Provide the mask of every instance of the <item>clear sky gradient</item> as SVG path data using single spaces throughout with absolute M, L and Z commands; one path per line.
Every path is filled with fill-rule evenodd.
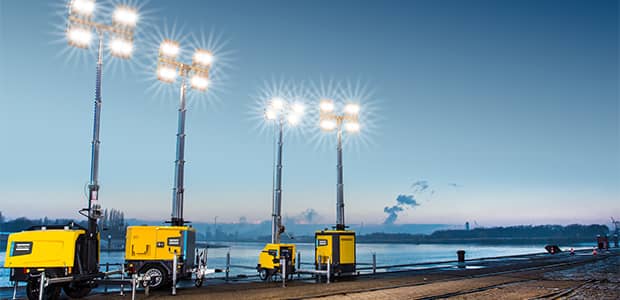
M 134 60 L 124 63 L 108 56 L 104 66 L 101 163 L 101 200 L 104 207 L 122 209 L 128 217 L 156 220 L 169 219 L 175 145 L 177 93 L 158 87 L 151 70 L 159 37 L 176 25 L 176 32 L 187 37 L 182 44 L 188 49 L 193 40 L 214 34 L 219 37 L 221 71 L 213 95 L 193 101 L 187 116 L 186 218 L 194 221 L 213 220 L 233 222 L 244 216 L 250 221 L 269 219 L 271 207 L 272 137 L 268 130 L 260 130 L 256 97 L 267 82 L 292 79 L 303 88 L 330 78 L 343 83 L 360 81 L 372 94 L 361 136 L 348 138 L 345 148 L 345 196 L 347 221 L 354 223 L 380 223 L 387 217 L 382 208 L 393 205 L 398 194 L 413 194 L 412 182 L 426 179 L 434 192 L 416 194 L 420 206 L 402 211 L 396 223 L 462 223 L 475 220 L 481 225 L 606 222 L 610 216 L 620 217 L 620 171 L 618 1 L 235 1 L 184 1 L 141 2 L 143 12 Z M 95 51 L 69 50 L 63 37 L 62 1 L 18 1 L 0 0 L 0 212 L 9 217 L 79 217 L 76 211 L 86 205 L 84 189 L 88 180 L 95 68 Z M 325 223 L 335 221 L 335 149 L 333 143 L 317 143 L 318 129 L 310 128 L 287 137 L 284 156 L 284 214 L 294 216 L 309 208 L 316 209 Z

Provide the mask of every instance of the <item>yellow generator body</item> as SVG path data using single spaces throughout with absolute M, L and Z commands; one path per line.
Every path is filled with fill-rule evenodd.
M 295 271 L 296 249 L 296 244 L 272 244 L 270 243 L 265 246 L 259 255 L 259 261 L 257 267 L 262 279 L 265 280 L 272 276 L 273 274 L 281 272 L 281 266 L 280 262 L 281 258 L 286 258 L 286 274 L 293 274 Z
M 327 270 L 327 264 L 331 263 L 330 268 L 332 274 L 337 276 L 350 275 L 356 274 L 356 237 L 354 231 L 346 230 L 324 230 L 315 232 L 315 266 L 317 270 Z
M 52 229 L 48 230 L 33 230 L 9 234 L 6 251 L 7 255 L 4 266 L 6 268 L 66 268 L 74 266 L 74 260 L 76 256 L 76 243 L 79 236 L 84 234 L 85 230 L 66 229 Z
M 173 262 L 174 256 L 177 255 L 178 259 L 178 278 L 183 279 L 191 276 L 191 271 L 195 266 L 195 240 L 196 232 L 194 228 L 187 226 L 127 226 L 125 249 L 125 260 L 130 274 L 148 274 L 159 278 L 152 282 L 150 286 L 156 288 L 169 282 L 172 278 Z

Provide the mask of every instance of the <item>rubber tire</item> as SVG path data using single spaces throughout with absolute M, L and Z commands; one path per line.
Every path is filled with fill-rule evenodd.
M 26 292 L 28 299 L 33 300 L 39 300 L 39 292 L 40 282 L 39 278 L 35 278 L 37 279 L 32 279 L 28 280 L 26 288 Z M 50 300 L 57 300 L 60 296 L 61 288 L 57 286 L 49 286 L 45 289 L 45 293 L 43 299 Z
M 195 286 L 198 288 L 200 288 L 203 284 L 204 279 L 196 279 L 195 282 Z
M 78 287 L 72 287 L 69 285 L 67 285 L 63 287 L 63 289 L 64 293 L 70 298 L 74 299 L 78 299 L 86 297 L 91 291 L 91 287 L 86 286 Z
M 155 284 L 151 284 L 154 282 L 154 279 L 151 279 L 150 284 L 150 289 L 156 290 L 161 289 L 167 286 L 168 282 L 167 273 L 161 266 L 155 265 L 148 265 L 143 268 L 142 269 L 139 273 L 145 275 L 149 273 L 149 271 L 151 276 L 155 275 L 159 275 L 160 279 L 161 280 L 155 280 Z M 145 287 L 144 285 L 143 283 L 143 287 Z
M 262 268 L 258 270 L 259 276 L 259 278 L 263 281 L 268 281 L 268 280 L 270 277 L 269 271 L 267 269 L 263 268 Z

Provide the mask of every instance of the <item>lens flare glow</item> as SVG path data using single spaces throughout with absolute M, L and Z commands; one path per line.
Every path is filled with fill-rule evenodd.
M 300 115 L 304 114 L 305 110 L 305 106 L 301 103 L 293 103 L 291 107 L 291 110 L 296 114 Z
M 267 118 L 269 120 L 275 120 L 277 117 L 277 112 L 271 109 L 269 109 L 265 111 L 265 118 Z
M 360 124 L 357 122 L 347 122 L 344 127 L 347 132 L 355 133 L 360 131 Z
M 206 67 L 211 65 L 214 59 L 214 57 L 212 53 L 206 50 L 201 49 L 197 49 L 193 56 L 193 62 L 202 66 Z
M 273 97 L 270 102 L 271 108 L 278 111 L 283 110 L 285 103 L 284 99 L 280 97 Z
M 175 81 L 177 74 L 176 69 L 171 67 L 165 66 L 159 66 L 157 72 L 158 79 L 164 82 L 171 83 Z
M 160 48 L 160 55 L 166 56 L 167 57 L 174 58 L 179 54 L 180 50 L 179 43 L 175 41 L 169 40 L 165 40 L 161 43 Z
M 90 29 L 79 27 L 72 27 L 67 30 L 67 37 L 70 45 L 81 48 L 88 48 L 92 39 L 92 33 Z
M 133 51 L 133 44 L 131 41 L 121 38 L 115 38 L 111 40 L 110 44 L 110 48 L 112 55 L 123 58 L 129 58 L 131 55 Z
M 336 125 L 336 121 L 334 120 L 326 119 L 328 120 L 321 120 L 320 125 L 321 129 L 325 130 L 326 131 L 330 131 L 335 129 L 337 124 Z
M 202 75 L 198 74 L 191 76 L 190 83 L 192 88 L 197 90 L 204 91 L 206 90 L 209 84 L 209 82 L 208 78 Z
M 71 13 L 73 13 L 84 16 L 88 17 L 92 16 L 93 13 L 95 9 L 95 1 L 93 0 L 73 0 L 71 3 Z
M 350 103 L 345 105 L 344 110 L 345 113 L 351 115 L 358 115 L 360 111 L 360 107 L 358 104 L 352 103 Z
M 321 112 L 332 112 L 334 109 L 334 102 L 331 100 L 325 99 L 320 101 L 320 108 Z
M 289 124 L 294 126 L 298 124 L 299 124 L 301 117 L 299 115 L 295 114 L 289 114 L 287 118 Z
M 118 5 L 113 14 L 113 22 L 117 24 L 130 27 L 135 27 L 137 23 L 139 17 L 136 9 L 122 5 Z

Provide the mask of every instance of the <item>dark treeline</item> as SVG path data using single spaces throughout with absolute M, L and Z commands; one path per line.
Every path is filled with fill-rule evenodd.
M 609 228 L 604 225 L 586 225 L 572 224 L 574 225 L 563 226 L 559 225 L 519 226 L 483 228 L 478 228 L 471 230 L 438 230 L 429 235 L 417 234 L 398 234 L 374 233 L 357 237 L 359 242 L 382 243 L 473 243 L 500 244 L 526 244 L 530 243 L 552 244 L 588 242 L 594 241 L 597 235 L 605 235 L 609 234 Z
M 77 221 L 70 219 L 51 219 L 47 217 L 39 219 L 30 219 L 22 217 L 7 221 L 0 211 L 0 232 L 18 232 L 29 228 L 33 226 L 48 225 L 65 225 L 74 222 L 80 226 L 87 227 L 87 222 L 84 217 L 81 221 Z M 101 235 L 109 235 L 115 239 L 124 239 L 127 225 L 124 218 L 124 213 L 115 209 L 107 210 L 106 208 L 100 221 L 100 226 L 104 231 Z

